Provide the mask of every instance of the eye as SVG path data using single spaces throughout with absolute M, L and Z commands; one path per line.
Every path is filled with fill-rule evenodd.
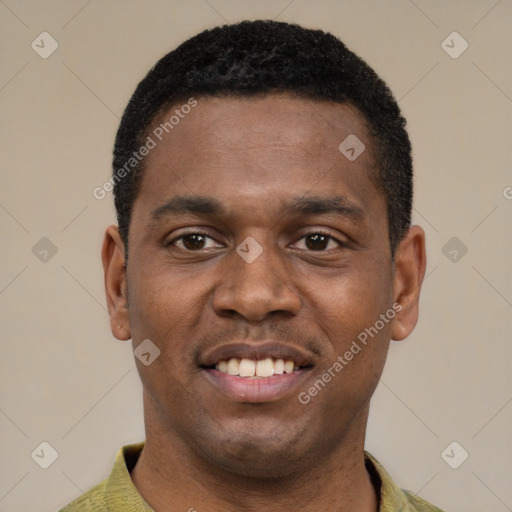
M 316 251 L 318 252 L 323 251 L 341 246 L 345 245 L 344 244 L 331 235 L 324 233 L 319 232 L 317 233 L 311 233 L 304 236 L 300 239 L 297 243 L 304 241 L 305 247 L 309 250 Z
M 188 233 L 175 238 L 168 243 L 169 246 L 175 246 L 181 249 L 189 251 L 195 251 L 217 247 L 222 246 L 212 238 L 206 234 L 198 232 L 193 233 Z

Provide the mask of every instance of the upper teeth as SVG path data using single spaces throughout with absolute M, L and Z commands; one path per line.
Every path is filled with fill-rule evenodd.
M 292 360 L 288 360 L 268 358 L 261 360 L 255 360 L 244 358 L 231 358 L 228 360 L 222 360 L 216 365 L 216 369 L 222 373 L 226 373 L 230 375 L 244 377 L 268 377 L 275 375 L 286 373 L 288 374 L 300 368 Z

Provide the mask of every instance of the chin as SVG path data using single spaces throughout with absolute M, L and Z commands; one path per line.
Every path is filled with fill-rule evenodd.
M 304 437 L 294 433 L 275 430 L 271 432 L 248 432 L 240 431 L 228 436 L 224 435 L 222 439 L 211 439 L 204 443 L 204 447 L 195 446 L 201 450 L 200 455 L 207 460 L 209 464 L 219 467 L 228 472 L 241 477 L 261 479 L 273 479 L 289 477 L 304 469 L 311 466 L 312 454 L 317 454 L 319 450 L 306 446 L 307 442 Z
M 217 451 L 209 456 L 213 457 L 210 461 L 230 473 L 242 477 L 256 479 L 280 479 L 288 477 L 296 473 L 298 469 L 296 457 L 290 455 L 288 451 L 281 449 L 271 448 L 253 443 L 244 443 L 243 445 L 231 446 L 221 453 Z

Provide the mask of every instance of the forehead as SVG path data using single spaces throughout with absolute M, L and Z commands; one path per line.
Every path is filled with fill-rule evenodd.
M 187 114 L 181 113 L 180 118 L 176 115 L 187 103 L 175 105 L 159 116 L 153 124 L 152 135 L 160 148 L 172 145 L 178 146 L 183 142 L 194 140 L 194 146 L 204 152 L 228 149 L 233 151 L 251 149 L 257 149 L 263 145 L 267 147 L 288 145 L 294 151 L 306 150 L 337 149 L 339 143 L 349 134 L 357 134 L 369 143 L 365 119 L 358 109 L 349 103 L 340 103 L 302 98 L 285 94 L 270 94 L 270 95 L 251 97 L 201 97 L 197 99 L 197 105 L 193 110 L 189 108 Z M 148 160 L 152 160 L 162 152 L 157 150 L 150 153 Z M 156 131 L 160 132 L 157 138 L 153 135 Z M 167 121 L 167 130 L 163 127 Z M 169 119 L 173 123 L 169 127 Z
M 144 174 L 137 202 L 155 205 L 167 202 L 172 195 L 186 195 L 215 196 L 232 203 L 264 199 L 277 204 L 286 199 L 286 195 L 297 197 L 309 193 L 316 196 L 327 193 L 350 197 L 356 204 L 380 200 L 370 177 L 373 168 L 372 147 L 363 115 L 352 105 L 273 94 L 261 97 L 223 98 L 198 97 L 195 108 L 181 110 L 179 103 L 157 118 L 149 134 L 157 144 L 146 157 Z M 345 141 L 361 141 L 365 148 L 358 158 L 351 160 L 338 147 Z M 174 114 L 173 124 L 166 124 Z

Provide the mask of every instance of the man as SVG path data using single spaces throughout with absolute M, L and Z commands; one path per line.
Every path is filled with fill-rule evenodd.
M 111 476 L 62 511 L 268 511 L 411 512 L 440 510 L 411 493 L 399 490 L 380 464 L 363 449 L 370 400 L 382 372 L 390 341 L 407 338 L 417 322 L 419 293 L 425 269 L 425 240 L 422 228 L 410 225 L 412 197 L 412 169 L 410 144 L 396 100 L 374 72 L 332 35 L 284 23 L 258 21 L 220 27 L 198 34 L 161 59 L 137 88 L 126 109 L 115 142 L 112 180 L 119 225 L 107 228 L 102 251 L 107 299 L 113 335 L 120 340 L 132 339 L 138 370 L 143 384 L 146 442 L 121 448 Z

